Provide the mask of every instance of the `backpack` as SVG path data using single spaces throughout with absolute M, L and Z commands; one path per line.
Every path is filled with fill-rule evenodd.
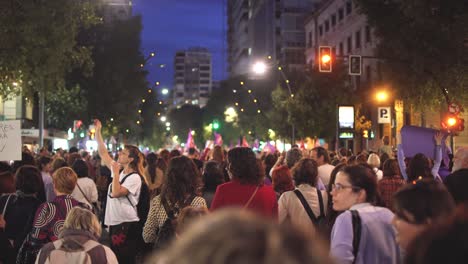
M 128 194 L 126 197 L 130 204 L 131 205 L 135 208 L 136 207 L 137 212 L 139 219 L 139 223 L 143 226 L 147 219 L 148 213 L 149 213 L 150 201 L 150 193 L 149 188 L 144 179 L 141 175 L 135 172 L 131 172 L 133 173 L 128 174 L 121 180 L 120 184 L 123 184 L 128 177 L 133 174 L 137 174 L 140 178 L 142 183 L 141 186 L 139 200 L 136 206 L 132 203 L 128 196 Z
M 39 253 L 37 259 L 37 263 L 43 264 L 54 263 L 84 263 L 82 264 L 90 263 L 108 263 L 105 250 L 103 246 L 97 242 L 92 240 L 87 240 L 84 244 L 80 244 L 74 240 L 61 239 L 54 242 L 48 244 L 43 247 Z
M 161 198 L 161 203 L 168 217 L 164 222 L 163 225 L 160 226 L 157 231 L 157 236 L 154 245 L 154 249 L 158 250 L 163 249 L 169 245 L 169 244 L 175 236 L 176 231 L 175 233 L 177 222 L 177 216 L 175 216 L 174 211 L 169 208 L 169 206 L 165 200 L 164 203 L 162 199 Z M 189 200 L 188 206 L 189 205 L 190 205 L 195 197 L 196 196 L 192 196 Z
M 319 202 L 320 210 L 320 214 L 317 218 L 314 214 L 312 210 L 302 194 L 297 188 L 294 192 L 301 202 L 303 206 L 311 220 L 316 230 L 323 235 L 324 235 L 327 230 L 328 226 L 327 225 L 327 221 L 325 217 L 323 199 L 322 195 L 320 190 L 316 189 Z
M 168 217 L 164 222 L 163 225 L 158 228 L 157 232 L 157 236 L 154 244 L 154 248 L 158 250 L 165 248 L 169 243 L 175 236 L 175 231 L 177 219 L 175 215 L 174 216 L 174 211 L 169 209 L 169 207 L 166 203 L 161 200 L 161 202 L 166 213 Z

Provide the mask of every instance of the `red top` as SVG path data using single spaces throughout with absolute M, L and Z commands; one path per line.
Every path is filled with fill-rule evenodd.
M 211 205 L 210 210 L 214 211 L 221 208 L 228 207 L 238 207 L 242 208 L 248 201 L 256 189 L 256 185 L 248 184 L 242 184 L 237 180 L 232 180 L 232 181 L 218 186 Z M 272 186 L 263 185 L 259 187 L 248 207 L 249 209 L 262 215 L 268 217 L 276 218 L 278 214 L 278 205 L 275 193 Z

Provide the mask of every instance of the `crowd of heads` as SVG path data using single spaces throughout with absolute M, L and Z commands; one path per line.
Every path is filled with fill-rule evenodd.
M 128 166 L 143 175 L 145 166 L 150 175 L 156 175 L 156 170 L 162 170 L 161 199 L 185 209 L 180 212 L 177 227 L 178 240 L 167 250 L 152 257 L 164 263 L 331 263 L 324 248 L 307 231 L 291 225 L 280 225 L 247 212 L 229 210 L 211 215 L 206 208 L 189 207 L 187 194 L 200 196 L 205 192 L 215 192 L 218 186 L 230 180 L 238 181 L 242 184 L 263 185 L 270 179 L 273 188 L 278 196 L 303 184 L 318 188 L 319 177 L 318 168 L 325 164 L 334 164 L 326 190 L 332 197 L 327 209 L 328 225 L 332 227 L 337 216 L 357 203 L 366 203 L 383 206 L 380 184 L 376 172 L 380 170 L 383 176 L 382 180 L 402 177 L 398 160 L 387 153 L 360 152 L 355 155 L 343 148 L 333 153 L 322 147 L 316 147 L 310 150 L 293 148 L 286 152 L 258 153 L 247 147 L 236 147 L 227 151 L 220 146 L 216 146 L 208 152 L 201 153 L 193 148 L 185 154 L 179 150 L 162 150 L 157 153 L 151 152 L 145 156 L 136 146 L 126 145 L 116 157 L 117 161 Z M 463 148 L 456 152 L 453 164 L 454 177 L 447 181 L 447 188 L 443 183 L 435 181 L 431 171 L 432 161 L 423 154 L 417 154 L 409 160 L 407 168 L 408 181 L 392 194 L 390 209 L 395 213 L 393 224 L 397 231 L 397 241 L 408 253 L 408 263 L 435 263 L 443 258 L 435 253 L 437 248 L 447 248 L 447 244 L 453 245 L 458 250 L 466 250 L 467 211 L 456 207 L 467 209 L 468 148 Z M 55 191 L 62 194 L 71 194 L 75 188 L 78 178 L 91 177 L 88 160 L 100 160 L 94 154 L 84 151 L 53 155 L 45 149 L 41 149 L 37 157 L 23 151 L 23 159 L 11 165 L 0 163 L 0 193 L 9 193 L 17 191 L 29 194 L 44 195 L 44 185 L 40 171 L 51 173 Z M 95 215 L 88 210 L 74 207 L 69 213 L 64 224 L 65 229 L 87 230 L 97 237 L 101 235 L 101 225 Z M 203 161 L 201 168 L 196 165 L 193 158 Z M 455 256 L 461 252 L 451 249 Z M 456 257 L 443 255 L 451 260 Z M 155 182 L 151 177 L 145 181 Z

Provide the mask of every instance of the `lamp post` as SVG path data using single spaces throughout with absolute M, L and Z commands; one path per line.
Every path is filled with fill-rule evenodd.
M 252 67 L 252 71 L 255 75 L 260 76 L 265 75 L 268 69 L 272 67 L 273 65 L 265 63 L 264 61 L 257 61 Z M 281 77 L 284 81 L 285 82 L 289 92 L 290 98 L 293 98 L 294 96 L 291 89 L 288 78 L 286 76 L 281 66 L 274 65 L 280 73 Z M 293 122 L 291 125 L 292 134 L 291 141 L 291 145 L 295 145 L 295 126 Z M 271 57 L 268 57 L 269 60 L 271 60 Z

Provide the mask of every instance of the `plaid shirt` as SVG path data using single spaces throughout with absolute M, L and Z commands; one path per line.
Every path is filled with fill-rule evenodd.
M 378 182 L 378 190 L 384 204 L 384 206 L 388 208 L 393 211 L 392 201 L 393 195 L 395 192 L 399 190 L 402 186 L 406 184 L 405 180 L 399 175 L 393 175 L 395 176 L 383 177 L 383 179 Z
M 63 227 L 66 216 L 71 209 L 76 206 L 81 204 L 70 195 L 62 195 L 56 197 L 52 202 L 44 203 L 40 205 L 36 212 L 31 233 L 32 237 L 41 241 L 54 241 L 58 239 L 59 234 Z
M 158 228 L 162 226 L 168 217 L 166 212 L 161 202 L 161 196 L 159 195 L 151 200 L 150 208 L 146 223 L 145 223 L 143 231 L 143 239 L 148 243 L 152 243 L 156 240 L 157 236 L 157 232 Z M 195 207 L 207 207 L 205 199 L 199 196 L 195 196 L 192 201 L 190 206 Z M 176 218 L 179 212 L 175 212 L 174 211 Z

